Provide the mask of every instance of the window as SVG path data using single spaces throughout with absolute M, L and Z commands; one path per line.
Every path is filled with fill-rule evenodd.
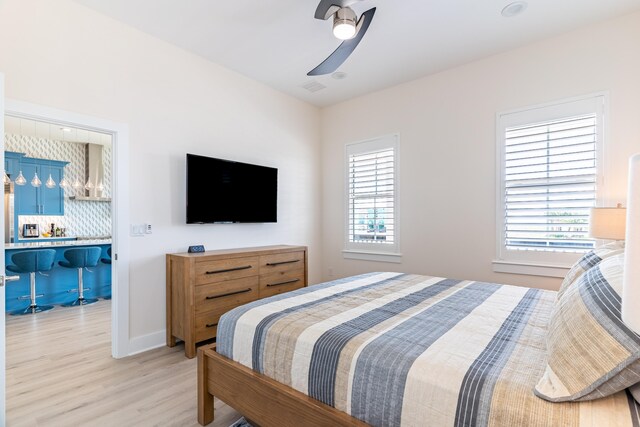
M 398 156 L 398 136 L 394 135 L 347 145 L 346 153 L 347 163 L 347 205 L 345 257 L 383 261 L 398 262 L 397 188 Z
M 601 160 L 605 96 L 600 95 L 498 115 L 498 139 L 500 160 L 498 210 L 499 246 L 499 260 L 504 261 L 538 263 L 560 267 L 574 261 L 578 256 L 594 247 L 594 240 L 588 237 L 590 207 L 596 206 L 602 171 Z

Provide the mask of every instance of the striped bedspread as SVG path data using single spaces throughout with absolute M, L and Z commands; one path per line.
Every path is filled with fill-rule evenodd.
M 228 312 L 219 321 L 217 349 L 219 353 L 374 426 L 639 426 L 636 402 L 625 391 L 607 398 L 582 403 L 550 403 L 535 396 L 531 390 L 544 372 L 546 327 L 556 298 L 556 292 L 504 285 L 393 273 L 370 273 L 306 288 L 251 303 Z

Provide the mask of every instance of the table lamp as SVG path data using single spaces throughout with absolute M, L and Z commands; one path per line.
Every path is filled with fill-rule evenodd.
M 595 208 L 591 208 L 590 213 L 589 236 L 597 239 L 616 240 L 624 240 L 626 229 L 626 210 L 620 203 L 614 208 L 609 208 L 603 207 Z

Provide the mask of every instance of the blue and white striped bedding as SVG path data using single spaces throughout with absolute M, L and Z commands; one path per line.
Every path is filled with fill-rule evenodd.
M 545 370 L 545 341 L 547 324 L 556 298 L 555 292 L 496 284 L 393 273 L 370 273 L 306 288 L 251 303 L 228 312 L 218 324 L 217 352 L 374 426 L 548 426 L 639 426 L 636 403 L 626 392 L 589 402 L 550 403 L 533 395 L 533 388 Z

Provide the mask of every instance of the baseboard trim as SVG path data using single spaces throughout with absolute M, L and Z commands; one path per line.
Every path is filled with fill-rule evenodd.
M 130 356 L 161 347 L 166 344 L 166 330 L 162 330 L 153 333 L 137 337 L 130 339 L 128 349 L 128 356 Z

